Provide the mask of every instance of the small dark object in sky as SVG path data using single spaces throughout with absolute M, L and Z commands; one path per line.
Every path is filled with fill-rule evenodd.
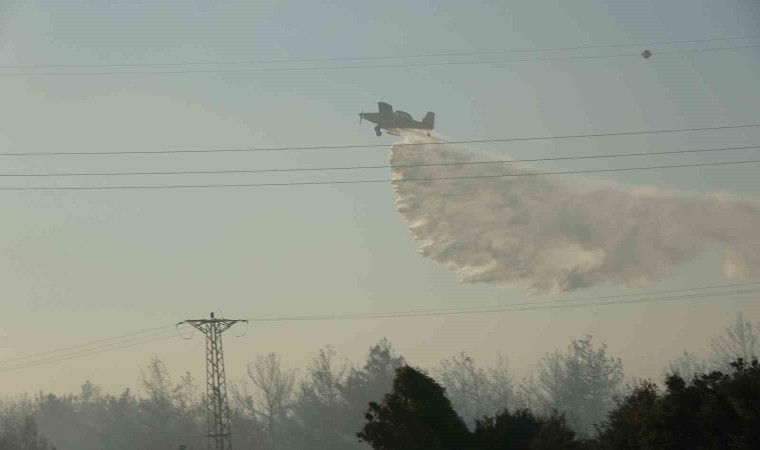
M 648 50 L 646 50 L 641 54 L 645 59 L 649 59 L 652 55 L 652 52 Z
M 403 111 L 393 111 L 392 105 L 382 102 L 378 102 L 378 113 L 359 113 L 360 122 L 365 119 L 376 124 L 375 131 L 377 136 L 381 136 L 381 129 L 385 129 L 390 134 L 399 135 L 401 129 L 417 129 L 426 130 L 428 135 L 430 135 L 430 130 L 434 130 L 434 122 L 435 116 L 433 112 L 428 112 L 421 122 L 413 119 L 411 115 Z

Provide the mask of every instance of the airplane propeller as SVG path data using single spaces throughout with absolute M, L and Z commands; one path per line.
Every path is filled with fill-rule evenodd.
M 361 125 L 363 118 L 363 110 L 360 114 L 359 112 L 360 121 L 359 124 Z

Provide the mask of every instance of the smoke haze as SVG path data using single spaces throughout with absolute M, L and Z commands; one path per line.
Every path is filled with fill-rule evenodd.
M 668 276 L 674 268 L 694 258 L 709 246 L 721 248 L 724 257 L 723 270 L 728 278 L 760 277 L 760 240 L 756 237 L 760 226 L 760 203 L 759 199 L 724 193 L 699 196 L 650 188 L 634 188 L 573 177 L 535 176 L 394 183 L 398 211 L 406 221 L 413 237 L 420 242 L 420 253 L 455 271 L 459 282 L 530 283 L 531 291 L 542 293 L 568 291 L 609 283 L 640 287 Z M 502 159 L 458 145 L 438 145 L 439 139 L 412 133 L 391 148 L 390 161 L 394 179 L 452 177 L 525 173 L 533 171 L 528 165 L 500 164 L 418 167 L 399 167 L 405 165 L 484 161 Z M 402 146 L 411 143 L 423 145 Z

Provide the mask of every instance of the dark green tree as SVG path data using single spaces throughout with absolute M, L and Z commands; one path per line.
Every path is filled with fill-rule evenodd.
M 563 415 L 555 411 L 549 417 L 538 417 L 526 409 L 521 409 L 511 413 L 505 410 L 492 417 L 484 417 L 476 421 L 476 426 L 473 436 L 471 446 L 473 450 L 513 450 L 521 449 L 544 450 L 572 450 L 581 448 L 574 431 L 568 426 Z
M 538 420 L 529 410 L 519 410 L 512 414 L 505 410 L 492 417 L 484 417 L 476 421 L 472 449 L 493 450 L 527 449 L 534 435 L 538 432 L 540 425 Z
M 421 371 L 408 366 L 397 369 L 392 392 L 385 395 L 381 403 L 371 402 L 366 417 L 367 422 L 361 432 L 357 434 L 361 440 L 367 442 L 376 450 L 461 450 L 468 447 L 470 434 L 463 421 L 455 412 L 442 387 L 430 377 Z
M 609 412 L 607 420 L 599 428 L 597 439 L 598 447 L 602 448 L 629 449 L 637 448 L 642 450 L 660 448 L 660 437 L 665 430 L 659 430 L 660 426 L 656 421 L 658 415 L 656 411 L 659 406 L 659 393 L 656 385 L 649 381 L 643 381 L 635 387 L 631 393 L 617 402 L 617 406 Z M 680 377 L 679 375 L 671 375 L 671 378 Z
M 391 344 L 386 338 L 371 347 L 368 353 L 367 358 L 363 367 L 351 369 L 343 382 L 338 386 L 343 402 L 343 413 L 338 423 L 340 435 L 355 439 L 355 434 L 362 428 L 364 414 L 369 402 L 378 400 L 391 390 L 397 369 L 405 365 L 404 357 L 397 354 Z
M 671 375 L 666 381 L 666 390 L 660 394 L 652 383 L 643 383 L 618 403 L 617 407 L 611 411 L 606 422 L 600 427 L 597 439 L 598 447 L 606 449 L 657 449 L 661 448 L 720 449 L 749 449 L 760 448 L 760 365 L 755 359 L 750 363 L 740 359 L 731 364 L 731 371 L 727 373 L 716 371 L 696 376 L 689 382 L 678 375 Z
M 578 440 L 576 433 L 571 429 L 566 420 L 564 415 L 555 411 L 550 416 L 540 419 L 540 426 L 538 432 L 531 441 L 530 448 L 534 450 L 578 450 L 587 448 L 586 443 Z

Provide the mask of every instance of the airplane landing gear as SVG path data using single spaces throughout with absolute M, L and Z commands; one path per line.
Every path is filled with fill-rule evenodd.
M 375 130 L 376 134 L 378 137 L 382 135 L 382 134 L 381 130 L 379 126 L 378 126 L 374 128 L 376 129 Z

